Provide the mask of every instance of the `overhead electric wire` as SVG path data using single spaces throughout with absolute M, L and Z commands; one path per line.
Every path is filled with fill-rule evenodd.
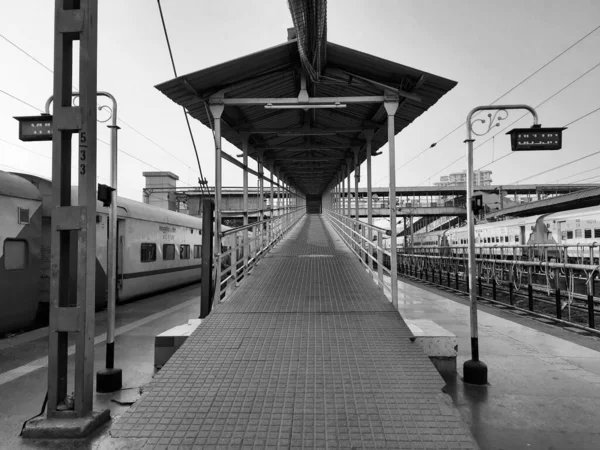
M 192 167 L 177 157 L 143 133 L 132 126 L 121 118 L 117 119 L 138 134 L 172 157 L 180 162 L 193 171 Z M 51 73 L 53 73 L 53 70 L 41 62 L 25 50 L 9 39 L 0 33 L 0 37 L 2 38 L 39 65 Z M 42 110 L 4 91 L 0 90 L 1 92 L 30 107 L 44 114 Z M 130 154 L 119 149 L 120 151 L 133 158 L 159 171 L 161 170 L 150 164 Z
M 600 66 L 600 62 L 599 62 L 582 74 L 557 91 L 534 107 L 538 108 L 543 105 L 578 81 L 592 71 Z M 484 141 L 480 144 L 474 147 L 474 150 L 482 146 L 497 136 L 523 118 L 528 115 L 525 113 L 518 118 Z M 455 164 L 457 162 L 466 157 L 466 155 L 462 155 L 439 171 L 421 181 L 418 185 L 420 185 L 434 176 Z M 475 170 L 480 170 L 493 164 L 513 154 L 515 152 L 510 152 L 495 160 L 480 167 Z M 586 115 L 592 114 L 590 112 Z M 576 120 L 580 120 L 583 116 L 581 118 Z
M 52 159 L 50 156 L 39 153 L 36 152 L 19 145 L 13 143 L 4 139 L 0 138 L 0 141 L 21 149 L 34 154 L 41 157 L 51 160 Z
M 0 93 L 2 93 L 30 107 L 34 109 L 35 109 L 41 113 L 43 113 L 44 112 L 40 109 L 15 96 L 3 90 L 0 90 Z
M 185 107 L 182 106 L 182 108 L 192 142 L 197 161 L 199 173 L 200 173 L 200 181 L 199 185 L 202 193 L 204 193 L 204 183 L 205 179 L 202 172 L 200 161 L 196 145 L 191 128 L 187 112 L 186 113 Z M 157 0 L 159 10 L 168 49 L 175 77 L 178 77 L 171 48 L 167 30 L 160 2 L 160 0 Z
M 556 170 L 583 160 L 598 154 L 600 154 L 600 150 L 595 152 L 579 158 L 566 163 L 562 163 L 559 165 L 554 167 L 538 173 L 519 180 L 514 182 L 508 184 L 517 184 L 521 182 L 550 172 Z
M 553 62 L 569 51 L 596 31 L 600 29 L 600 24 L 592 30 L 579 39 L 549 61 L 544 64 L 536 70 L 489 104 L 492 105 L 513 91 Z M 446 138 L 464 126 L 466 124 L 466 120 L 456 127 L 441 138 L 422 151 L 410 160 L 399 167 L 396 172 L 401 168 L 404 167 L 417 158 L 438 144 Z M 385 179 L 385 176 L 378 181 Z
M 51 73 L 53 73 L 53 70 L 38 60 L 30 54 L 3 35 L 1 33 L 0 36 L 2 38 L 13 46 L 20 51 L 26 55 Z
M 189 169 L 194 170 L 194 169 L 182 160 L 170 152 L 153 140 L 138 130 L 128 123 L 123 120 L 119 118 L 118 120 L 132 130 L 163 151 L 189 168 Z
M 576 78 L 534 107 L 537 109 L 568 88 L 585 76 L 600 66 L 600 62 L 599 62 Z M 514 121 L 507 125 L 494 135 L 475 147 L 475 149 L 480 147 L 492 139 L 523 118 L 528 115 L 527 112 Z M 514 153 L 512 152 L 506 154 L 502 157 L 485 165 L 480 167 L 478 170 L 480 170 Z
M 597 108 L 589 112 L 570 122 L 564 125 L 564 127 L 567 127 L 589 116 L 599 111 L 600 111 L 600 107 Z
M 560 181 L 576 176 L 596 170 L 600 169 L 600 166 L 595 166 L 597 167 L 580 172 L 555 180 L 554 183 L 558 183 Z

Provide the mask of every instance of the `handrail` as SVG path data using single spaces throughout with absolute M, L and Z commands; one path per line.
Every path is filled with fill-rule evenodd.
M 397 290 L 397 286 L 391 286 L 391 283 L 386 283 L 383 275 L 391 276 L 391 270 L 384 265 L 384 256 L 390 258 L 392 254 L 383 247 L 383 237 L 386 229 L 365 223 L 330 210 L 325 210 L 326 216 L 330 219 L 333 226 L 337 233 L 348 246 L 351 251 L 358 257 L 361 263 L 368 268 L 377 279 L 377 283 L 380 289 L 392 293 L 392 288 Z M 377 242 L 371 240 L 365 233 L 369 228 L 371 233 L 376 231 L 377 237 Z

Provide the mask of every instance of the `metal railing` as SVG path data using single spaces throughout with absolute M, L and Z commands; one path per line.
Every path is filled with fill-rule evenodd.
M 520 245 L 480 245 L 475 248 L 475 261 L 478 296 L 482 298 L 484 286 L 491 291 L 489 301 L 496 301 L 498 288 L 505 288 L 504 296 L 508 299 L 508 305 L 513 308 L 535 312 L 578 327 L 595 331 L 600 302 L 596 295 L 600 272 L 598 261 L 599 246 L 595 243 L 587 246 L 575 246 L 548 244 L 532 246 Z M 435 247 L 398 249 L 398 274 L 407 276 L 446 286 L 458 290 L 469 291 L 469 278 L 467 262 L 466 246 L 439 249 Z
M 289 207 L 287 212 L 252 223 L 231 229 L 220 233 L 217 248 L 221 251 L 214 251 L 215 283 L 214 303 L 213 308 L 225 298 L 228 289 L 237 287 L 240 281 L 248 276 L 249 271 L 257 264 L 259 260 L 271 250 L 280 240 L 306 213 L 306 206 Z
M 352 252 L 357 256 L 363 265 L 376 274 L 378 285 L 385 292 L 391 293 L 393 288 L 397 290 L 397 286 L 392 286 L 390 281 L 385 279 L 384 275 L 391 278 L 391 272 L 389 266 L 384 265 L 384 260 L 391 257 L 390 251 L 384 247 L 384 239 L 387 233 L 385 229 L 356 220 L 327 209 L 326 215 L 333 227 Z

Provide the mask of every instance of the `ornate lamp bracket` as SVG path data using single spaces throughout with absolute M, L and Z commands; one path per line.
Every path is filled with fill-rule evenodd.
M 502 108 L 497 110 L 492 113 L 487 114 L 488 119 L 473 119 L 470 124 L 471 129 L 473 133 L 478 136 L 483 136 L 490 132 L 494 128 L 500 126 L 500 122 L 508 118 L 509 113 L 506 109 Z M 484 129 L 482 133 L 475 131 L 474 127 L 476 123 L 481 123 L 483 126 L 487 125 L 487 129 Z

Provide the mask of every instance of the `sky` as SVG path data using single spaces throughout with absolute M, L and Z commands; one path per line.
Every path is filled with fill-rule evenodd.
M 506 0 L 501 2 L 486 0 L 371 0 L 329 0 L 328 5 L 328 39 L 332 42 L 459 82 L 457 86 L 396 137 L 396 180 L 398 186 L 430 185 L 449 173 L 465 170 L 465 119 L 474 106 L 488 105 L 515 87 L 494 104 L 528 104 L 536 108 L 543 126 L 560 127 L 573 122 L 563 134 L 563 150 L 552 152 L 511 152 L 509 137 L 504 134 L 513 127 L 530 127 L 532 116 L 514 110 L 499 128 L 475 140 L 474 167 L 492 171 L 493 184 L 568 183 L 600 183 L 600 111 L 584 116 L 600 107 L 600 3 L 596 0 Z M 156 0 L 101 0 L 99 7 L 98 64 L 98 89 L 112 93 L 118 101 L 119 133 L 118 190 L 121 195 L 141 202 L 145 171 L 171 171 L 179 176 L 178 186 L 196 186 L 199 171 L 182 110 L 153 86 L 174 78 Z M 32 0 L 25 2 L 2 2 L 0 33 L 0 170 L 29 173 L 51 178 L 51 142 L 19 142 L 16 116 L 39 114 L 52 91 L 54 1 Z M 285 42 L 292 21 L 286 0 L 247 1 L 161 0 L 178 74 L 183 75 Z M 203 174 L 214 185 L 214 146 L 211 131 L 192 118 L 192 128 L 200 156 Z M 373 185 L 382 187 L 388 184 L 388 148 L 384 146 L 382 155 L 373 159 Z M 98 142 L 98 181 L 109 185 L 109 146 Z M 223 186 L 240 186 L 241 170 L 223 161 Z M 98 123 L 98 138 L 109 143 L 107 123 Z M 225 141 L 223 149 L 234 156 L 240 151 Z M 553 59 L 557 58 L 524 83 L 518 84 Z M 106 110 L 98 118 L 107 119 Z M 251 175 L 250 186 L 257 184 Z

